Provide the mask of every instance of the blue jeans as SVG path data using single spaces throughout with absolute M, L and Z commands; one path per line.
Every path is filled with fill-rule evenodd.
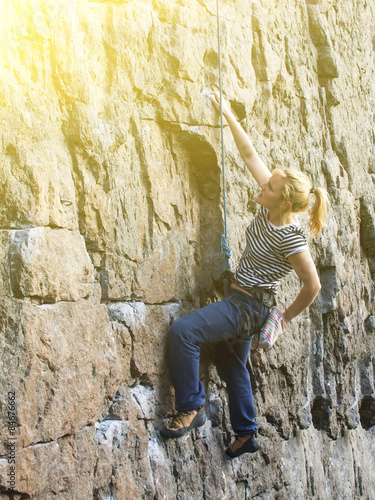
M 219 302 L 215 302 L 180 319 L 173 323 L 169 332 L 170 354 L 170 370 L 172 382 L 175 390 L 175 404 L 176 410 L 184 411 L 194 410 L 205 403 L 205 392 L 199 377 L 200 344 L 218 342 L 218 352 L 216 363 L 220 377 L 226 382 L 228 391 L 230 416 L 233 431 L 241 437 L 256 432 L 257 428 L 250 377 L 246 365 L 251 343 L 252 336 L 264 322 L 268 314 L 269 309 L 254 298 L 245 293 L 233 289 L 230 294 L 237 297 L 250 315 L 253 325 L 253 331 L 249 333 L 249 339 L 232 342 L 229 347 L 225 340 L 238 339 L 242 325 L 240 307 L 229 297 Z

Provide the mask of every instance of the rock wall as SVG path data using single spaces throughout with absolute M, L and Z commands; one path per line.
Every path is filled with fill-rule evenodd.
M 207 425 L 178 441 L 166 442 L 159 435 L 163 417 L 174 405 L 168 372 L 166 334 L 172 320 L 220 296 L 216 285 L 221 271 L 220 236 L 223 231 L 223 212 L 219 118 L 209 102 L 209 92 L 219 84 L 215 0 L 9 0 L 2 4 L 0 95 L 1 142 L 0 163 L 0 326 L 1 370 L 0 499 L 217 499 L 374 499 L 375 411 L 374 367 L 375 185 L 375 4 L 373 0 L 266 0 L 220 1 L 224 90 L 235 112 L 269 167 L 288 165 L 308 172 L 314 184 L 328 188 L 333 206 L 324 233 L 309 243 L 324 287 L 315 303 L 292 323 L 287 334 L 270 353 L 252 353 L 249 361 L 259 424 L 261 452 L 228 463 L 222 453 L 231 436 L 225 389 L 212 363 L 214 346 L 202 349 L 202 380 L 207 390 Z M 226 126 L 224 133 L 227 174 L 228 229 L 234 267 L 244 245 L 244 231 L 255 212 L 256 185 L 245 170 Z M 292 275 L 281 285 L 279 304 L 289 303 L 298 292 L 299 280 Z

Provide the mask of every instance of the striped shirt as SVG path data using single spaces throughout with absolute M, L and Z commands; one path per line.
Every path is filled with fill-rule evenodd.
M 242 255 L 234 276 L 235 281 L 239 286 L 246 287 L 251 287 L 256 286 L 266 288 L 276 294 L 280 280 L 288 274 L 293 269 L 287 258 L 291 255 L 307 250 L 308 248 L 305 234 L 300 227 L 298 221 L 284 226 L 275 226 L 268 221 L 268 211 L 265 207 L 261 207 L 257 215 L 248 227 L 246 231 L 246 248 Z

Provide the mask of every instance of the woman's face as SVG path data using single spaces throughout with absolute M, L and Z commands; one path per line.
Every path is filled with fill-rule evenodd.
M 279 174 L 275 174 L 270 177 L 268 181 L 262 184 L 261 185 L 261 191 L 258 195 L 255 200 L 258 204 L 265 207 L 270 210 L 280 208 L 284 202 L 281 194 L 283 188 L 285 184 L 285 179 Z

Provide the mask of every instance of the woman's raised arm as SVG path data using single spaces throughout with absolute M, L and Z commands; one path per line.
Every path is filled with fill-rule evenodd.
M 242 127 L 233 114 L 228 103 L 223 98 L 223 114 L 229 126 L 239 152 L 248 169 L 255 179 L 258 184 L 260 185 L 268 181 L 271 176 L 271 172 L 259 156 L 250 139 Z M 216 110 L 220 112 L 220 94 L 216 90 L 211 96 L 211 100 Z

